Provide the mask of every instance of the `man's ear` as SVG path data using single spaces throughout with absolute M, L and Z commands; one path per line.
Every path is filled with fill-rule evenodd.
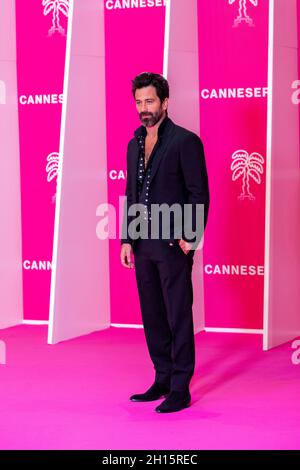
M 165 111 L 167 110 L 169 101 L 168 98 L 165 98 L 165 99 L 162 106 Z

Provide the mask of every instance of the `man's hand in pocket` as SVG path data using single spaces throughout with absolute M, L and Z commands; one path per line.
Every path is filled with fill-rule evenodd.
M 187 253 L 191 250 L 192 246 L 190 243 L 182 239 L 179 240 L 179 245 L 181 249 L 182 249 L 185 254 L 189 254 Z
M 121 247 L 120 259 L 121 261 L 122 266 L 126 267 L 127 268 L 134 268 L 134 264 L 131 260 L 132 256 L 132 248 L 131 244 L 127 243 L 123 243 Z

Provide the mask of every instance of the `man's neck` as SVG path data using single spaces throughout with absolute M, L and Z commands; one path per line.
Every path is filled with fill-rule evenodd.
M 150 127 L 146 127 L 147 133 L 147 137 L 149 137 L 151 139 L 156 139 L 158 134 L 158 129 L 161 123 L 164 119 L 166 117 L 166 113 L 164 113 L 161 118 L 155 125 L 155 126 Z

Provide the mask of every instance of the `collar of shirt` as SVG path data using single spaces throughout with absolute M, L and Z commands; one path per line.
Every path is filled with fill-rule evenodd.
M 158 130 L 158 139 L 162 136 L 167 123 L 170 119 L 168 116 L 165 116 L 165 117 L 161 123 L 160 124 Z M 134 134 L 137 139 L 139 136 L 143 136 L 146 137 L 147 135 L 147 133 L 146 126 L 142 125 L 139 128 L 134 131 Z

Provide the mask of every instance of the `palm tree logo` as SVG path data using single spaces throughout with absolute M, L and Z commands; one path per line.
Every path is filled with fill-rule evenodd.
M 254 7 L 258 6 L 258 0 L 239 0 L 239 4 L 238 15 L 234 21 L 234 27 L 237 27 L 240 23 L 245 22 L 250 26 L 254 26 L 253 20 L 247 13 L 247 5 L 249 1 Z M 231 5 L 237 1 L 237 0 L 228 0 L 229 4 Z
M 258 152 L 254 152 L 249 155 L 247 151 L 243 150 L 238 150 L 233 153 L 232 157 L 233 161 L 231 164 L 232 176 L 232 180 L 234 181 L 242 177 L 242 191 L 238 199 L 242 200 L 247 199 L 251 200 L 255 200 L 255 196 L 251 193 L 250 188 L 250 177 L 258 184 L 262 183 L 261 182 L 261 176 L 263 173 L 263 167 L 264 159 Z
M 50 182 L 54 179 L 56 180 L 56 185 L 57 183 L 58 168 L 59 160 L 59 153 L 57 152 L 51 152 L 47 157 L 46 171 L 47 175 L 47 181 Z M 52 197 L 52 202 L 55 202 L 56 198 L 56 191 L 55 193 Z
M 43 14 L 46 16 L 52 11 L 52 27 L 48 31 L 48 36 L 52 36 L 56 31 L 65 37 L 65 30 L 60 24 L 60 12 L 68 18 L 69 8 L 69 0 L 42 0 L 42 6 L 44 6 Z

